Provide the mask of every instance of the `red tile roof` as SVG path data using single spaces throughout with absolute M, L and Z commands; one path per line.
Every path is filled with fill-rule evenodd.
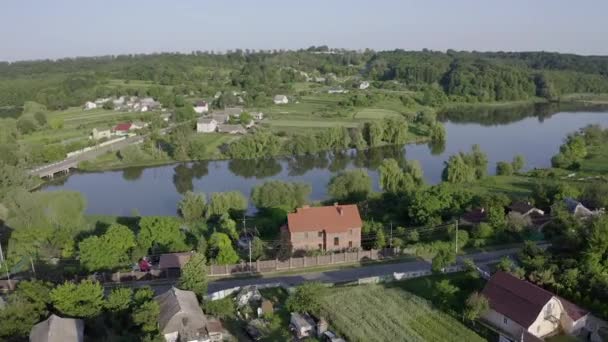
M 121 124 L 117 124 L 114 128 L 114 131 L 129 131 L 129 128 L 130 130 L 132 124 L 130 123 L 119 123 Z
M 335 206 L 313 207 L 308 207 L 298 208 L 296 212 L 288 214 L 288 228 L 290 232 L 325 231 L 330 233 L 345 232 L 352 228 L 361 228 L 362 222 L 357 205 L 333 205 Z
M 550 292 L 543 289 L 529 282 L 519 279 L 508 273 L 504 272 L 497 272 L 491 278 L 483 289 L 482 294 L 489 299 L 490 308 L 516 322 L 526 329 L 535 321 L 545 305 L 554 295 Z

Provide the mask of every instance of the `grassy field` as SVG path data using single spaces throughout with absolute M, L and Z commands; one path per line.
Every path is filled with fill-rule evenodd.
M 366 286 L 339 287 L 330 289 L 323 299 L 323 310 L 332 327 L 349 341 L 484 341 L 484 339 L 449 315 L 436 309 L 427 301 L 422 298 L 398 288 L 387 288 L 380 285 L 364 285 Z
M 530 177 L 515 175 L 511 176 L 494 176 L 486 177 L 476 182 L 469 187 L 470 190 L 479 193 L 502 193 L 514 197 L 526 197 L 530 195 L 533 185 L 539 181 L 537 179 Z
M 598 175 L 604 175 L 608 174 L 608 149 L 604 146 L 600 146 L 589 148 L 588 153 L 588 157 L 581 162 L 580 172 L 585 173 Z
M 377 108 L 366 108 L 358 111 L 355 115 L 355 119 L 366 120 L 374 120 L 387 118 L 394 117 L 401 117 L 401 114 L 393 110 Z

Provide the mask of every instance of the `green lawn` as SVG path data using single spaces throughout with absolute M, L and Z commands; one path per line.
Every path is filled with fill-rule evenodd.
M 520 197 L 520 198 L 529 196 L 533 185 L 538 182 L 538 179 L 524 176 L 512 175 L 514 176 L 492 176 L 486 177 L 467 187 L 472 191 L 480 193 L 502 193 L 514 197 Z
M 413 294 L 398 288 L 389 288 L 379 285 L 364 285 L 360 286 L 330 288 L 322 299 L 322 309 L 332 328 L 349 341 L 485 341 L 480 336 L 449 315 L 436 309 L 427 301 Z
M 381 119 L 393 117 L 401 117 L 402 115 L 395 111 L 386 109 L 376 108 L 366 108 L 358 111 L 355 115 L 355 119 L 370 120 Z
M 360 123 L 350 121 L 346 121 L 312 120 L 270 120 L 266 122 L 269 126 L 280 127 L 293 127 L 316 128 L 328 128 L 340 126 L 347 127 L 358 127 Z

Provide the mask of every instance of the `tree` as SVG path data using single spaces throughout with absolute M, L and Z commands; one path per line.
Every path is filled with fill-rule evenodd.
M 367 122 L 364 125 L 363 134 L 368 146 L 373 147 L 380 145 L 383 139 L 384 130 L 381 123 L 377 121 Z
M 381 228 L 376 231 L 376 235 L 374 243 L 374 249 L 375 249 L 379 250 L 384 248 L 387 245 L 384 230 L 385 229 Z
M 344 171 L 332 177 L 328 185 L 328 192 L 334 199 L 342 201 L 349 201 L 358 202 L 366 199 L 369 194 L 372 190 L 372 181 L 371 179 L 365 170 L 359 169 L 360 170 Z
M 178 205 L 183 218 L 189 222 L 193 222 L 197 220 L 202 218 L 206 208 L 206 200 L 205 195 L 201 193 L 199 194 L 189 191 L 187 191 Z
M 113 110 L 114 108 L 114 104 L 112 100 L 107 100 L 109 101 L 104 102 L 102 106 L 103 109 L 108 110 Z
M 240 114 L 239 118 L 240 124 L 244 125 L 245 126 L 249 125 L 253 120 L 253 117 L 248 112 L 244 112 Z
M 478 292 L 474 292 L 466 299 L 466 308 L 464 311 L 464 315 L 466 319 L 473 321 L 477 319 L 482 315 L 487 312 L 490 308 L 488 299 L 483 295 Z
M 84 280 L 79 283 L 74 283 L 66 282 L 51 291 L 50 295 L 54 308 L 64 315 L 75 317 L 90 318 L 97 316 L 102 311 L 104 304 L 103 288 L 100 283 L 89 280 Z
M 220 232 L 224 233 L 229 236 L 232 240 L 236 240 L 239 238 L 239 234 L 237 230 L 236 223 L 234 220 L 232 220 L 228 214 L 224 214 L 220 217 L 219 224 L 220 228 Z
M 503 207 L 499 206 L 490 206 L 487 210 L 487 218 L 488 224 L 494 228 L 495 229 L 501 229 L 505 228 L 506 222 L 505 213 Z
M 443 180 L 452 183 L 466 183 L 474 181 L 476 177 L 474 168 L 467 164 L 464 158 L 460 155 L 454 155 L 449 158 L 445 165 L 442 175 Z
M 211 258 L 215 264 L 222 265 L 229 264 L 233 264 L 238 262 L 239 258 L 232 245 L 232 242 L 229 236 L 223 233 L 216 232 L 211 235 L 209 242 L 209 251 Z
M 308 282 L 297 287 L 293 293 L 289 296 L 286 302 L 286 308 L 291 312 L 307 312 L 313 314 L 318 314 L 322 306 L 321 299 L 326 289 L 324 285 L 318 282 Z
M 132 302 L 133 290 L 127 287 L 113 288 L 107 298 L 105 305 L 105 309 L 112 313 L 118 313 L 127 311 L 130 307 Z
M 41 127 L 46 126 L 47 122 L 47 120 L 46 115 L 42 112 L 36 112 L 34 115 L 34 119 L 35 119 L 37 124 Z
M 275 180 L 265 182 L 261 185 L 255 186 L 252 190 L 251 199 L 257 208 L 281 208 L 290 211 L 296 207 L 301 206 L 306 203 L 311 192 L 311 188 L 310 185 L 301 183 L 288 183 Z
M 507 214 L 506 223 L 506 228 L 510 231 L 518 233 L 531 226 L 532 224 L 531 220 L 529 216 L 523 216 L 522 214 L 515 212 L 511 212 Z
M 211 216 L 215 215 L 220 216 L 226 213 L 230 213 L 232 211 L 243 212 L 247 209 L 248 205 L 247 200 L 240 191 L 231 191 L 229 192 L 220 192 L 211 194 L 209 203 L 207 207 L 207 216 Z
M 25 135 L 35 132 L 37 128 L 35 123 L 31 118 L 24 116 L 20 117 L 17 122 L 17 127 L 20 133 L 20 134 Z
M 511 164 L 513 169 L 514 173 L 519 173 L 525 166 L 525 159 L 523 155 L 522 155 L 519 154 L 515 156 Z
M 139 247 L 147 251 L 148 249 L 153 248 L 153 253 L 157 253 L 180 252 L 188 250 L 185 234 L 181 231 L 179 222 L 176 218 L 166 217 L 147 216 L 141 218 L 139 223 L 140 229 L 137 239 Z
M 476 265 L 472 259 L 468 258 L 467 258 L 463 260 L 463 265 L 467 275 L 471 278 L 474 279 L 478 279 L 480 276 L 479 272 Z
M 235 301 L 231 297 L 227 297 L 222 299 L 206 301 L 204 304 L 204 312 L 209 315 L 216 317 L 223 320 L 228 319 L 234 318 L 236 316 L 236 312 Z
M 447 267 L 456 262 L 456 258 L 455 254 L 451 249 L 445 248 L 441 248 L 432 260 L 432 271 L 437 273 L 442 272 L 445 267 Z
M 267 244 L 263 240 L 256 236 L 252 239 L 251 246 L 251 254 L 252 260 L 258 260 L 264 258 L 266 254 Z
M 508 176 L 512 175 L 514 171 L 511 163 L 505 162 L 506 161 L 501 161 L 497 163 L 496 168 L 496 173 L 497 175 Z
M 40 320 L 40 314 L 35 304 L 31 303 L 24 299 L 17 296 L 9 296 L 6 306 L 0 311 L 0 338 L 11 340 L 8 338 L 23 337 L 25 341 L 30 332 L 31 328 Z
M 88 271 L 95 271 L 107 269 L 112 269 L 126 265 L 130 262 L 130 253 L 136 246 L 136 241 L 134 233 L 128 227 L 118 224 L 112 224 L 102 236 L 92 236 L 85 239 L 79 243 L 80 262 Z
M 183 267 L 179 282 L 179 287 L 182 289 L 192 291 L 201 299 L 207 292 L 207 270 L 206 259 L 204 255 L 200 253 L 194 253 L 188 262 Z
M 134 310 L 132 316 L 132 320 L 134 324 L 140 327 L 143 332 L 148 334 L 152 334 L 156 332 L 158 328 L 158 318 L 160 314 L 160 308 L 158 302 L 154 301 L 147 301 Z
M 435 290 L 436 294 L 440 301 L 442 305 L 446 305 L 452 300 L 454 296 L 459 290 L 459 288 L 451 284 L 447 278 L 442 280 L 435 283 Z

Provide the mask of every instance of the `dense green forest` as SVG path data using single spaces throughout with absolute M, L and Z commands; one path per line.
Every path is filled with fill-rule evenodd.
M 523 100 L 538 96 L 554 100 L 563 94 L 608 92 L 608 57 L 575 55 L 540 52 L 518 53 L 443 52 L 429 51 L 411 52 L 402 50 L 375 52 L 368 50 L 364 52 L 337 50 L 325 53 L 310 49 L 294 51 L 261 51 L 237 50 L 222 54 L 198 51 L 190 54 L 176 54 L 128 55 L 0 63 L 0 107 L 22 106 L 26 101 L 31 100 L 46 105 L 50 110 L 79 105 L 92 98 L 116 94 L 137 94 L 154 96 L 162 100 L 165 96 L 192 94 L 208 96 L 224 88 L 247 90 L 248 103 L 255 103 L 255 99 L 278 92 L 293 92 L 293 82 L 310 77 L 332 74 L 338 77 L 362 77 L 381 82 L 380 87 L 397 87 L 428 92 L 429 104 L 438 106 L 447 101 L 468 102 L 482 102 Z M 115 85 L 110 81 L 117 79 L 127 80 L 127 84 Z M 135 81 L 145 81 L 155 86 L 140 87 Z

